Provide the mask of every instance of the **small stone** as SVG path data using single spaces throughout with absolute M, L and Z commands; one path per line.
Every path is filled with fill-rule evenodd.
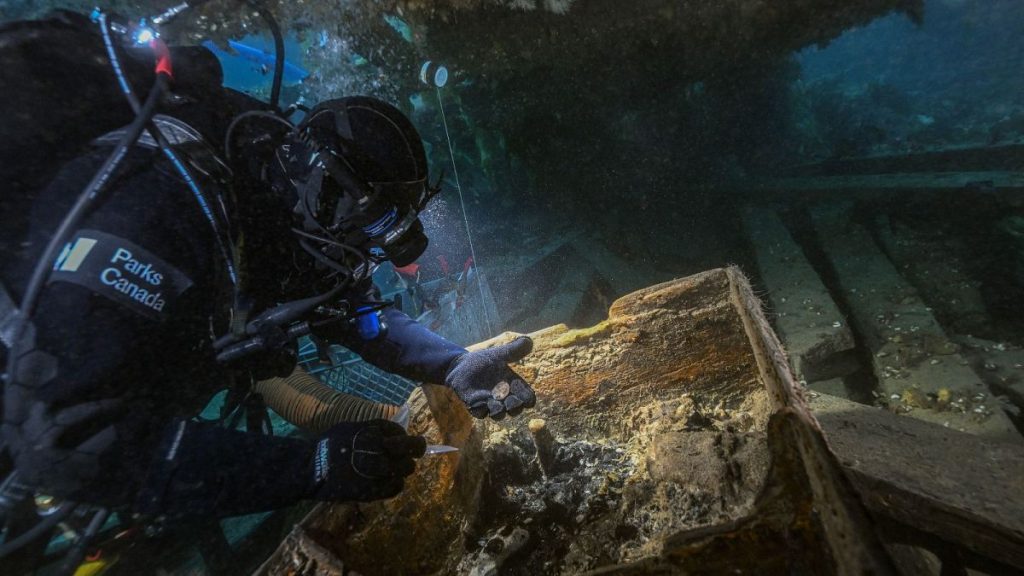
M 838 328 L 842 327 L 842 323 L 838 321 L 836 321 L 832 323 L 833 328 Z

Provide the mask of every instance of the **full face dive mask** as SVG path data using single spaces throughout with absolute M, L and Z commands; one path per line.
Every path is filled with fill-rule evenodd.
M 426 159 L 421 140 L 411 122 L 396 108 L 379 100 L 367 97 L 350 97 L 325 102 L 317 106 L 277 150 L 277 169 L 283 172 L 285 188 L 293 208 L 300 245 L 322 266 L 340 273 L 360 277 L 370 272 L 376 263 L 390 259 L 397 267 L 410 264 L 424 252 L 428 242 L 418 215 L 440 188 L 428 185 Z

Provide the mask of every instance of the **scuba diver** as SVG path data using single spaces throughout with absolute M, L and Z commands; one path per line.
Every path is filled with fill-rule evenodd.
M 296 125 L 277 106 L 281 72 L 276 71 L 270 106 L 222 87 L 219 62 L 202 47 L 167 49 L 153 29 L 118 24 L 99 11 L 90 19 L 66 12 L 46 21 L 6 24 L 0 34 L 22 50 L 1 55 L 8 67 L 0 72 L 4 93 L 36 114 L 6 114 L 0 125 L 5 183 L 3 257 L 0 263 L 0 355 L 5 361 L 3 404 L 0 507 L 24 494 L 44 493 L 64 499 L 64 509 L 82 504 L 155 517 L 222 517 L 275 509 L 303 500 L 369 501 L 398 495 L 426 443 L 389 420 L 338 423 L 317 438 L 283 438 L 195 419 L 214 393 L 230 385 L 235 397 L 250 397 L 252 382 L 289 374 L 296 366 L 298 336 L 346 346 L 377 367 L 413 380 L 451 387 L 476 418 L 513 416 L 535 404 L 533 389 L 507 365 L 528 355 L 533 343 L 525 337 L 486 351 L 467 352 L 380 300 L 370 275 L 380 262 L 410 265 L 428 245 L 418 216 L 439 188 L 429 185 L 424 147 L 414 127 L 396 107 L 366 96 L 342 98 L 318 104 Z M 31 55 L 68 58 L 66 46 L 73 46 L 79 67 L 23 60 Z M 8 530 L 1 557 L 17 533 Z M 53 94 L 75 94 L 73 102 Z

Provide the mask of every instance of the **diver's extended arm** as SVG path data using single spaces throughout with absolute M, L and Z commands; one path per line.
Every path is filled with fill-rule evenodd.
M 446 385 L 455 391 L 466 405 L 471 414 L 479 418 L 489 417 L 499 419 L 508 414 L 515 416 L 524 409 L 532 407 L 536 400 L 533 390 L 525 380 L 507 365 L 526 356 L 532 350 L 532 341 L 527 337 L 520 337 L 508 343 L 485 350 L 471 352 L 433 332 L 399 310 L 389 308 L 382 312 L 387 328 L 378 338 L 363 340 L 354 329 L 335 328 L 323 337 L 344 345 L 375 366 L 399 375 L 422 382 Z M 364 300 L 375 300 L 380 297 L 372 285 L 363 287 Z
M 366 361 L 384 370 L 416 381 L 443 385 L 449 368 L 454 360 L 468 351 L 464 348 L 431 331 L 399 310 L 389 307 L 382 312 L 386 329 L 376 338 L 366 340 L 354 329 L 344 324 L 328 325 L 316 331 L 317 335 L 331 342 L 342 345 L 357 353 Z M 380 294 L 370 281 L 365 281 L 347 296 L 353 308 L 359 308 L 363 302 L 379 302 Z

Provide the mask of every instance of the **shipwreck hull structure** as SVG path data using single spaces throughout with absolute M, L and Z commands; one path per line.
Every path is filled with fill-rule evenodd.
M 426 386 L 412 395 L 413 429 L 432 441 L 460 446 L 458 454 L 424 458 L 400 497 L 367 505 L 321 505 L 299 523 L 258 574 L 415 574 L 578 573 L 627 574 L 710 572 L 881 574 L 897 572 L 896 564 L 878 536 L 877 525 L 828 443 L 747 280 L 737 268 L 725 268 L 649 287 L 616 300 L 606 321 L 579 331 L 557 326 L 534 333 L 535 351 L 515 368 L 534 383 L 540 402 L 530 414 L 496 423 L 472 420 L 447 389 Z M 478 346 L 489 347 L 515 336 L 505 334 Z

